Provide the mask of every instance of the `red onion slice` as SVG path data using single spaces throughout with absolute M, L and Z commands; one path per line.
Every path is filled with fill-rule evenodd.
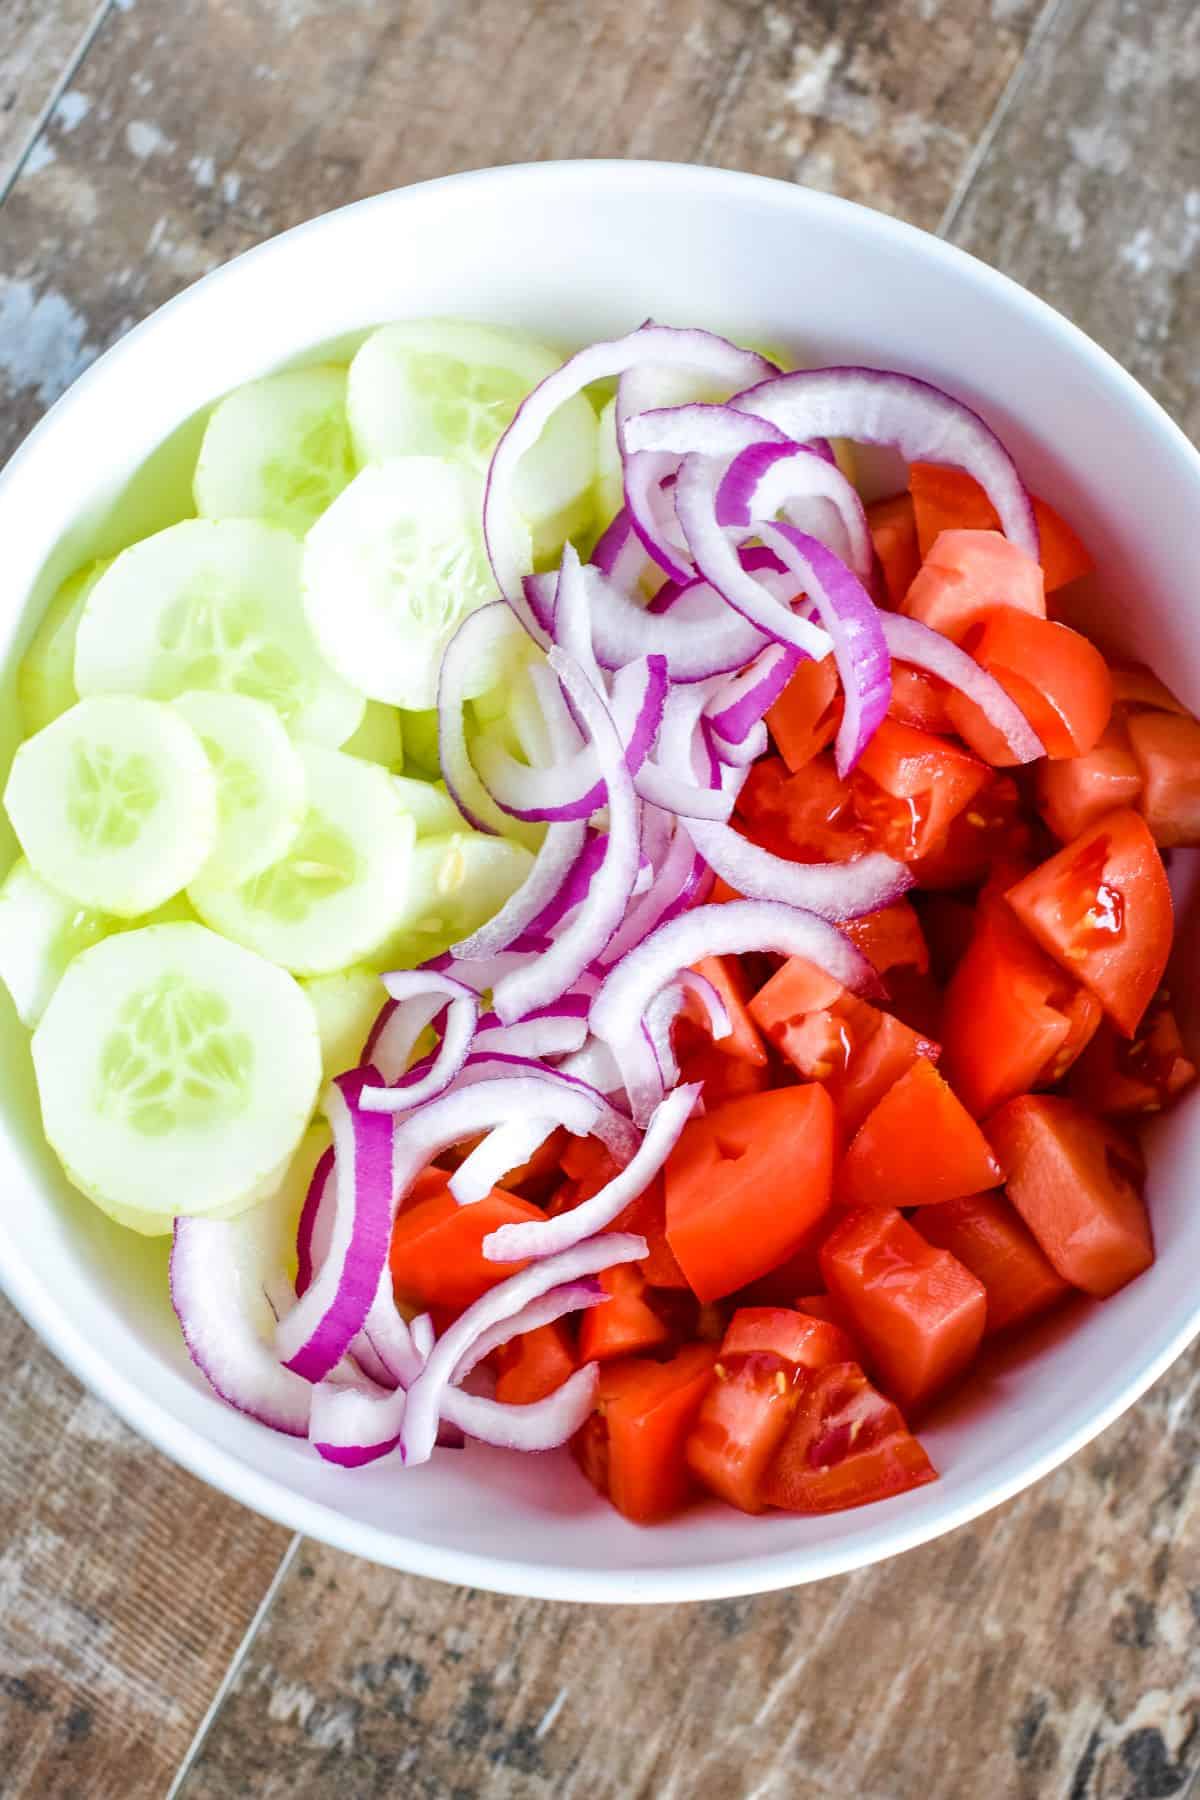
M 480 1335 L 502 1321 L 512 1319 L 531 1301 L 555 1287 L 645 1257 L 648 1249 L 643 1237 L 610 1233 L 539 1261 L 488 1291 L 460 1315 L 439 1338 L 423 1370 L 409 1390 L 401 1428 L 401 1450 L 407 1465 L 428 1461 L 436 1441 L 437 1425 L 455 1370 Z
M 606 847 L 605 835 L 590 829 L 569 872 L 556 893 L 529 924 L 529 932 L 549 934 L 586 898 L 593 876 L 602 865 Z
M 509 1024 L 566 992 L 609 941 L 620 922 L 630 898 L 639 867 L 638 806 L 620 738 L 606 706 L 571 659 L 557 649 L 550 651 L 550 662 L 590 735 L 606 789 L 609 824 L 605 859 L 573 917 L 543 955 L 500 979 L 493 992 L 493 1006 L 500 1018 Z
M 450 1386 L 442 1400 L 441 1417 L 476 1440 L 504 1449 L 528 1452 L 544 1452 L 563 1446 L 582 1426 L 592 1411 L 599 1377 L 599 1366 L 593 1362 L 572 1373 L 559 1387 L 539 1401 L 523 1404 L 506 1404 Z
M 592 1004 L 589 1020 L 593 1033 L 609 1047 L 626 1080 L 637 1123 L 649 1116 L 645 1102 L 647 1039 L 642 1025 L 653 997 L 706 956 L 763 951 L 804 956 L 854 992 L 875 991 L 878 985 L 871 964 L 853 944 L 828 921 L 789 905 L 765 900 L 739 900 L 716 906 L 699 906 L 661 926 L 622 959 L 610 973 Z
M 472 1048 L 478 1053 L 493 1050 L 533 1059 L 562 1055 L 581 1048 L 587 1037 L 586 1018 L 560 1015 L 529 1018 L 507 1026 L 499 1024 L 478 1030 Z
M 638 1140 L 637 1131 L 627 1118 L 606 1100 L 603 1094 L 576 1071 L 562 1066 L 555 1067 L 494 1051 L 470 1058 L 459 1080 L 459 1086 L 523 1077 L 531 1082 L 565 1086 L 584 1093 L 594 1110 L 590 1130 L 623 1165 L 635 1151 Z M 526 1112 L 540 1116 L 553 1110 L 549 1104 L 537 1104 L 532 1097 Z
M 764 544 L 775 552 L 806 591 L 830 637 L 844 695 L 844 710 L 835 745 L 837 772 L 843 778 L 852 770 L 891 703 L 890 657 L 880 621 L 881 615 L 865 588 L 849 568 L 820 541 L 783 522 L 763 523 L 757 528 Z
M 592 553 L 591 564 L 621 590 L 628 593 L 635 593 L 650 576 L 651 570 L 656 577 L 662 573 L 648 556 L 635 530 L 627 508 L 622 507 L 597 542 Z M 531 580 L 547 579 L 534 576 Z
M 787 686 L 801 659 L 798 653 L 787 646 L 770 644 L 741 675 L 723 685 L 706 709 L 706 718 L 713 731 L 726 743 L 739 744 L 746 740 Z
M 756 575 L 745 569 L 739 556 L 736 536 L 718 522 L 716 508 L 718 491 L 726 465 L 714 458 L 690 455 L 682 460 L 675 488 L 675 507 L 698 570 L 723 596 L 734 609 L 752 623 L 762 634 L 821 660 L 832 646 L 826 632 L 776 598 Z
M 769 421 L 732 405 L 695 402 L 664 408 L 644 408 L 631 415 L 623 424 L 624 445 L 627 456 L 644 454 L 679 458 L 694 453 L 730 460 L 756 445 L 772 444 L 796 448 L 783 431 Z
M 870 579 L 874 566 L 874 549 L 863 504 L 855 488 L 838 467 L 817 455 L 811 447 L 765 443 L 744 451 L 729 464 L 717 490 L 715 508 L 719 525 L 743 529 L 756 521 L 772 519 L 785 510 L 790 522 L 810 532 L 837 554 L 864 580 Z
M 550 824 L 526 880 L 487 923 L 452 947 L 455 958 L 471 959 L 505 950 L 525 931 L 548 931 L 561 915 L 555 911 L 574 881 L 583 856 L 598 840 L 587 836 L 585 825 L 574 820 Z
M 675 456 L 641 452 L 624 458 L 624 487 L 627 511 L 635 533 L 647 554 L 669 578 L 686 582 L 694 571 L 675 516 L 670 492 L 678 462 Z
M 668 919 L 691 905 L 703 878 L 705 865 L 684 825 L 679 821 L 652 887 L 628 911 L 620 927 L 599 958 L 600 966 L 605 969 L 613 967 L 651 932 Z
M 699 1083 L 675 1088 L 658 1106 L 649 1121 L 636 1155 L 608 1184 L 583 1203 L 546 1221 L 536 1220 L 502 1225 L 483 1240 L 483 1253 L 486 1259 L 504 1263 L 554 1255 L 607 1228 L 646 1188 L 662 1168 L 680 1136 L 700 1094 Z
M 978 706 L 993 727 L 1002 734 L 1018 763 L 1031 763 L 1045 754 L 1044 746 L 1027 719 L 1000 683 L 967 653 L 949 639 L 919 621 L 897 614 L 886 614 L 882 616 L 882 630 L 892 657 L 935 675 L 960 692 Z
M 968 472 L 983 486 L 999 517 L 1006 536 L 1037 560 L 1040 540 L 1031 501 L 1010 456 L 997 436 L 979 415 L 931 383 L 908 375 L 865 367 L 845 366 L 801 371 L 772 378 L 736 397 L 732 405 L 772 421 L 799 444 L 833 436 L 896 449 L 907 460 L 948 464 Z
M 409 1111 L 449 1087 L 465 1062 L 471 1047 L 479 1016 L 479 996 L 471 987 L 438 972 L 425 970 L 391 972 L 383 977 L 384 985 L 399 1007 L 380 1036 L 376 1051 L 390 1061 L 407 1029 L 416 1028 L 412 1043 L 432 1020 L 427 1008 L 437 1000 L 437 1011 L 445 1010 L 446 1015 L 440 1043 L 429 1070 L 414 1081 L 398 1077 L 394 1086 L 363 1085 L 358 1101 L 363 1111 L 390 1114 Z
M 557 1066 L 560 1074 L 581 1080 L 601 1094 L 608 1095 L 616 1092 L 623 1087 L 621 1074 L 607 1047 L 591 1037 L 580 1050 L 569 1055 Z
M 690 819 L 684 827 L 696 848 L 714 872 L 739 894 L 762 903 L 776 900 L 833 922 L 861 917 L 900 897 L 913 883 L 908 868 L 883 854 L 873 852 L 841 864 L 801 864 L 777 856 L 744 838 L 733 827 Z
M 515 1315 L 498 1323 L 476 1337 L 454 1371 L 451 1382 L 458 1385 L 495 1349 L 517 1337 L 574 1313 L 602 1304 L 609 1297 L 597 1278 L 589 1276 L 551 1289 L 526 1305 Z
M 512 497 L 515 472 L 523 456 L 538 440 L 547 422 L 564 402 L 593 383 L 634 369 L 695 371 L 715 383 L 744 387 L 770 373 L 773 366 L 754 353 L 743 351 L 712 333 L 647 324 L 619 340 L 597 343 L 577 353 L 528 395 L 495 448 L 488 472 L 483 503 L 483 529 L 489 557 L 501 594 L 515 607 L 522 607 L 521 580 L 526 573 L 520 535 L 515 525 Z M 617 410 L 619 442 L 622 412 L 619 399 Z
M 332 1144 L 322 1153 L 315 1166 L 306 1193 L 297 1227 L 296 1242 L 297 1271 L 294 1286 L 295 1295 L 300 1298 L 311 1284 L 315 1266 L 323 1259 L 328 1247 L 328 1229 L 318 1235 L 318 1221 L 323 1211 L 332 1206 L 334 1162 L 334 1150 Z
M 699 580 L 690 581 L 669 613 L 652 612 L 620 590 L 615 582 L 594 571 L 589 588 L 589 619 L 596 660 L 604 668 L 612 671 L 644 655 L 664 657 L 672 683 L 695 682 L 742 668 L 763 648 L 763 634 L 727 606 L 713 585 Z
M 317 1382 L 335 1367 L 364 1323 L 386 1259 L 392 1216 L 392 1170 L 393 1130 L 391 1117 L 363 1110 L 358 1101 L 366 1078 L 361 1070 L 337 1078 L 327 1090 L 322 1104 L 332 1130 L 335 1156 L 335 1209 L 328 1253 L 295 1307 L 280 1320 L 274 1337 L 280 1362 L 308 1381 Z
M 494 602 L 467 616 L 443 653 L 438 686 L 438 751 L 441 768 L 450 796 L 470 827 L 492 835 L 511 835 L 513 825 L 491 798 L 476 773 L 469 756 L 463 723 L 463 709 L 473 675 L 483 661 L 495 657 L 501 646 L 521 633 L 520 625 L 504 602 Z
M 525 1119 L 511 1119 L 493 1129 L 464 1159 L 454 1173 L 449 1184 L 451 1194 L 459 1206 L 469 1206 L 485 1198 L 510 1171 L 520 1167 L 530 1159 L 558 1126 L 555 1117 L 534 1117 Z

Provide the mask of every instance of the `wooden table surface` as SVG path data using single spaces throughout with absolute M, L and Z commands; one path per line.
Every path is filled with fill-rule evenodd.
M 146 1447 L 70 1378 L 0 1301 L 0 1795 L 220 1800 L 230 1796 L 699 1796 L 735 1800 L 834 1795 L 852 1800 L 1148 1800 L 1200 1792 L 1200 1411 L 1195 1354 L 1070 1466 L 975 1525 L 882 1568 L 773 1597 L 649 1611 L 512 1601 L 393 1575 L 297 1539 L 209 1491 Z M 569 155 L 636 155 L 727 164 L 828 188 L 938 230 L 1029 284 L 1113 350 L 1194 434 L 1200 426 L 1200 6 L 1184 0 L 546 0 L 0 0 L 0 456 L 82 368 L 142 315 L 215 264 L 298 219 L 388 186 L 474 165 Z

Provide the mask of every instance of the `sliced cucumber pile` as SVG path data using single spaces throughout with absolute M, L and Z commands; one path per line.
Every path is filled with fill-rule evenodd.
M 189 885 L 188 896 L 205 924 L 299 975 L 328 974 L 369 958 L 385 944 L 407 906 L 416 829 L 397 779 L 377 765 L 309 744 L 301 749 L 307 784 L 307 813 L 286 855 L 246 883 L 231 889 L 200 878 Z
M 210 762 L 195 731 L 177 710 L 149 699 L 108 697 L 83 700 L 18 748 L 3 798 L 12 824 L 31 867 L 49 885 L 79 905 L 129 918 L 148 912 L 185 887 L 204 866 L 213 851 L 217 834 L 217 785 Z
M 194 479 L 195 508 L 203 518 L 260 518 L 302 536 L 353 476 L 355 467 L 346 413 L 347 372 L 344 368 L 324 366 L 279 373 L 236 390 L 216 405 L 205 430 Z
M 167 701 L 196 688 L 243 694 L 271 704 L 297 736 L 336 747 L 361 723 L 365 700 L 322 659 L 306 620 L 300 592 L 300 545 L 288 531 L 254 520 L 185 520 L 123 551 L 97 581 L 86 599 L 76 638 L 75 683 L 80 695 L 130 693 Z
M 102 1205 L 161 1218 L 166 1195 L 175 1214 L 204 1213 L 255 1201 L 274 1184 L 302 1138 L 315 1103 L 321 1072 L 318 1032 L 311 1005 L 296 982 L 282 970 L 196 924 L 172 924 L 117 934 L 80 953 L 67 969 L 33 1036 L 33 1052 L 46 1135 L 75 1185 Z
M 168 1232 L 177 1213 L 233 1216 L 293 1178 L 319 1083 L 355 1064 L 382 1003 L 381 970 L 418 963 L 481 925 L 524 880 L 543 828 L 514 821 L 504 840 L 469 831 L 440 778 L 436 694 L 443 650 L 465 616 L 497 597 L 480 525 L 483 472 L 522 399 L 561 363 L 555 350 L 513 331 L 435 319 L 373 331 L 348 367 L 325 364 L 268 375 L 219 399 L 208 417 L 191 483 L 197 514 L 76 571 L 54 594 L 17 671 L 17 696 L 26 736 L 9 773 L 3 799 L 23 854 L 0 884 L 0 978 L 30 1031 L 47 1135 L 72 1181 L 116 1222 L 143 1233 Z M 514 506 L 537 567 L 557 557 L 568 534 L 590 539 L 619 475 L 611 417 L 582 395 L 561 407 L 518 469 Z M 524 752 L 539 724 L 533 689 L 519 656 L 480 667 L 465 722 Z

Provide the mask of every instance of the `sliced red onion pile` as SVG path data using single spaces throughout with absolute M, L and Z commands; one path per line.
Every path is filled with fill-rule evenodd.
M 707 955 L 767 952 L 807 957 L 852 991 L 873 992 L 873 970 L 837 925 L 889 903 L 910 884 L 906 868 L 877 853 L 843 864 L 798 865 L 750 843 L 728 822 L 751 764 L 768 743 L 764 718 L 803 658 L 833 655 L 845 700 L 835 753 L 840 773 L 851 771 L 890 706 L 892 658 L 931 672 L 975 701 L 1023 762 L 1043 748 L 1010 696 L 961 649 L 911 619 L 878 611 L 870 593 L 875 561 L 862 502 L 833 459 L 827 439 L 840 436 L 965 469 L 984 486 L 1009 537 L 1036 555 L 1033 507 L 1007 452 L 979 416 L 927 383 L 889 371 L 843 367 L 790 374 L 710 333 L 651 325 L 578 353 L 529 395 L 496 448 L 486 484 L 482 524 L 500 599 L 466 619 L 442 661 L 438 711 L 442 774 L 465 820 L 484 833 L 544 831 L 528 878 L 488 924 L 422 968 L 383 977 L 387 997 L 360 1066 L 332 1082 L 323 1103 L 334 1143 L 316 1167 L 297 1230 L 274 1201 L 235 1221 L 178 1220 L 172 1256 L 172 1294 L 190 1352 L 218 1394 L 276 1431 L 307 1437 L 324 1458 L 351 1468 L 397 1451 L 410 1465 L 467 1436 L 513 1449 L 549 1449 L 566 1441 L 591 1410 L 598 1372 L 590 1364 L 535 1406 L 505 1406 L 477 1389 L 482 1359 L 512 1336 L 602 1302 L 600 1273 L 646 1255 L 645 1240 L 609 1229 L 659 1172 L 702 1097 L 701 1085 L 679 1085 L 671 1024 L 691 998 L 717 1038 L 731 1028 L 718 994 L 692 967 Z M 388 1257 L 394 1218 L 424 1169 L 454 1146 L 468 1147 L 448 1184 L 455 1204 L 474 1205 L 559 1129 L 603 1140 L 619 1168 L 590 1200 L 553 1218 L 505 1225 L 484 1239 L 485 1258 L 519 1265 L 438 1336 L 428 1315 L 407 1320 L 395 1301 Z M 598 380 L 615 376 L 625 503 L 584 565 L 569 545 L 556 574 L 536 574 L 522 563 L 511 498 L 517 467 L 560 405 Z M 514 723 L 523 758 L 504 740 L 467 734 L 466 700 L 515 647 L 526 656 L 529 703 Z M 716 875 L 745 899 L 704 905 Z

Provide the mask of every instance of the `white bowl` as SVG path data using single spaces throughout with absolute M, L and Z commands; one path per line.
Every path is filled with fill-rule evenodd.
M 645 319 L 710 326 L 824 361 L 866 361 L 922 374 L 981 409 L 1005 438 L 1033 487 L 1066 511 L 1096 553 L 1124 640 L 1200 707 L 1192 542 L 1200 505 L 1200 458 L 1162 411 L 1112 359 L 1044 304 L 977 261 L 921 232 L 843 201 L 764 179 L 695 167 L 622 161 L 522 166 L 462 175 L 365 200 L 285 234 L 209 276 L 127 335 L 59 401 L 0 477 L 0 531 L 5 573 L 0 640 L 8 671 L 2 719 L 13 734 L 12 669 L 51 589 L 77 562 L 181 514 L 197 411 L 228 388 L 396 317 L 454 313 L 516 323 L 568 345 L 616 333 Z M 1141 1394 L 1200 1329 L 1199 1094 L 1154 1133 L 1149 1194 L 1160 1258 L 1149 1272 L 1103 1306 L 1085 1307 L 998 1358 L 922 1433 L 942 1479 L 918 1492 L 830 1518 L 748 1518 L 713 1504 L 650 1531 L 629 1525 L 593 1495 L 566 1455 L 526 1459 L 472 1448 L 408 1473 L 387 1462 L 347 1473 L 224 1407 L 190 1367 L 165 1299 L 165 1247 L 117 1230 L 68 1190 L 40 1136 L 26 1037 L 4 999 L 0 1021 L 0 1184 L 10 1221 L 0 1246 L 0 1280 L 60 1359 L 160 1449 L 215 1486 L 286 1525 L 385 1564 L 479 1587 L 534 1596 L 615 1602 L 695 1600 L 779 1588 L 865 1565 L 945 1532 L 1015 1493 L 1073 1453 Z

